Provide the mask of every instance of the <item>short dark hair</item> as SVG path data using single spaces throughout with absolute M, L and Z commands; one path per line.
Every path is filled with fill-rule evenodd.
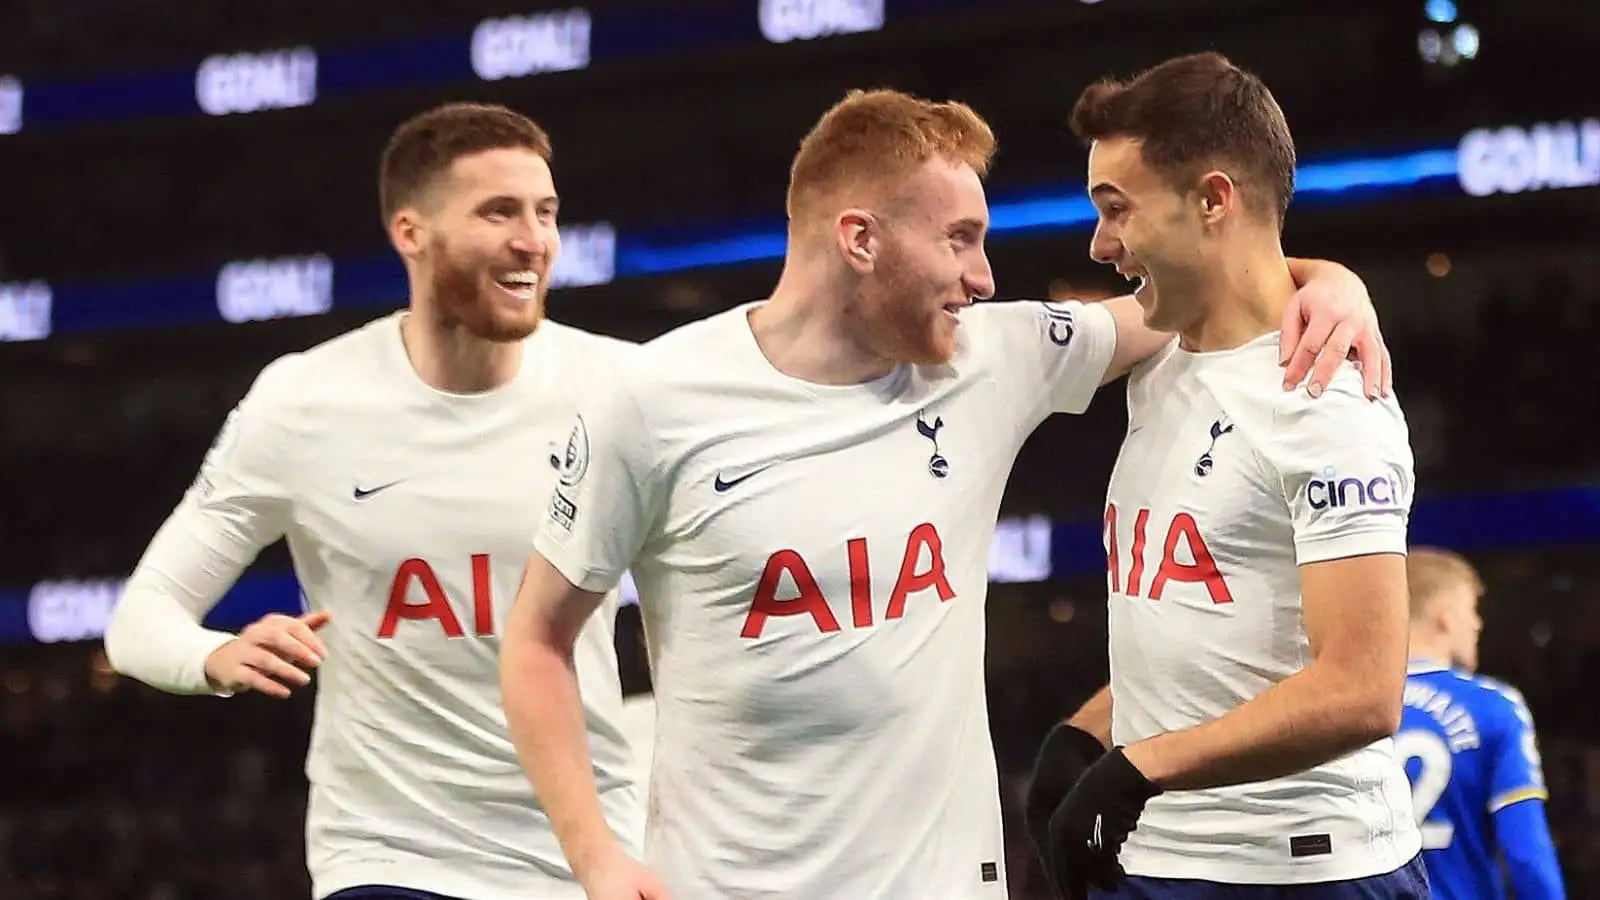
M 537 154 L 548 162 L 553 154 L 548 134 L 528 117 L 500 105 L 469 103 L 450 103 L 426 111 L 401 124 L 391 137 L 381 157 L 379 177 L 380 210 L 386 225 L 397 210 L 411 203 L 449 169 L 456 159 L 487 150 L 525 148 Z
M 1244 199 L 1259 211 L 1274 213 L 1281 228 L 1294 191 L 1296 158 L 1293 141 L 1284 114 L 1264 82 L 1218 53 L 1208 52 L 1173 58 L 1126 81 L 1103 80 L 1084 89 L 1072 111 L 1070 123 L 1074 134 L 1087 145 L 1100 138 L 1123 136 L 1139 140 L 1144 161 L 1176 187 L 1185 188 L 1206 169 L 1221 169 L 1245 184 Z

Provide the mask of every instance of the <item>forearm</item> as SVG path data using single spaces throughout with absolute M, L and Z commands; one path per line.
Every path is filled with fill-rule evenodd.
M 565 651 L 537 638 L 527 637 L 513 640 L 509 633 L 502 648 L 501 685 L 510 733 L 516 752 L 575 874 L 581 879 L 596 861 L 619 847 L 604 817 L 591 764 L 586 726 L 570 647 Z
M 1386 705 L 1372 701 L 1369 691 L 1351 689 L 1352 677 L 1315 662 L 1216 720 L 1198 726 L 1149 738 L 1127 748 L 1127 755 L 1147 778 L 1167 790 L 1193 790 L 1263 781 L 1307 770 L 1360 748 L 1393 732 Z
M 235 638 L 234 634 L 205 628 L 175 599 L 160 589 L 130 580 L 111 617 L 104 639 L 107 658 L 116 672 L 168 693 L 195 695 L 216 693 L 205 674 L 205 662 L 212 652 Z
M 1174 334 L 1152 329 L 1145 323 L 1143 310 L 1134 295 L 1129 294 L 1104 301 L 1103 305 L 1111 312 L 1116 323 L 1117 345 L 1112 361 L 1101 383 L 1110 383 L 1125 374 L 1134 366 L 1148 358 L 1170 343 Z M 1359 290 L 1365 290 L 1358 277 L 1345 266 L 1326 260 L 1290 258 L 1286 260 L 1291 278 L 1299 288 L 1315 280 L 1328 279 L 1336 282 L 1348 280 Z
M 1494 821 L 1498 842 L 1505 860 L 1508 877 L 1517 900 L 1560 900 L 1566 896 L 1559 863 L 1545 815 L 1545 803 L 1535 800 L 1525 800 L 1495 812 Z
M 214 694 L 205 672 L 205 662 L 211 653 L 236 637 L 231 633 L 204 628 L 201 623 L 205 615 L 224 595 L 247 565 L 190 537 L 190 532 L 174 518 L 157 533 L 145 555 L 128 580 L 109 622 L 104 639 L 107 658 L 116 671 L 163 691 L 179 694 Z
M 1088 700 L 1067 720 L 1067 724 L 1093 735 L 1106 747 L 1110 747 L 1112 742 L 1111 732 L 1112 706 L 1111 688 L 1107 685 L 1098 691 Z
M 1145 324 L 1143 309 L 1133 295 L 1124 295 L 1102 302 L 1106 309 L 1112 314 L 1116 327 L 1116 349 L 1101 383 L 1106 384 L 1124 375 L 1134 366 L 1148 358 L 1172 341 L 1174 334 L 1156 331 Z

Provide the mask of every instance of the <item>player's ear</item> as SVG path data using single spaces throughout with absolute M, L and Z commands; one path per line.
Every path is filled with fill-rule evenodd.
M 1209 226 L 1219 224 L 1232 210 L 1239 200 L 1236 187 L 1230 176 L 1219 170 L 1214 170 L 1207 173 L 1201 178 L 1197 199 L 1202 222 Z
M 388 231 L 391 242 L 399 254 L 404 257 L 412 257 L 420 254 L 426 243 L 426 227 L 424 219 L 416 209 L 408 206 L 400 209 L 390 218 Z
M 859 209 L 847 209 L 837 216 L 834 232 L 836 246 L 846 264 L 859 275 L 869 274 L 873 269 L 878 246 L 876 234 L 877 224 L 876 218 L 872 213 Z

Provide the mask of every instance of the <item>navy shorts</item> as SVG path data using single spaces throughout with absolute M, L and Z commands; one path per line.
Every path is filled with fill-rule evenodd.
M 1128 876 L 1116 892 L 1091 890 L 1093 900 L 1429 900 L 1431 895 L 1424 865 L 1420 855 L 1406 865 L 1390 873 L 1356 880 L 1292 885 L 1248 885 L 1226 884 L 1200 880 Z
M 371 885 L 344 889 L 327 896 L 324 900 L 457 900 L 443 895 L 420 890 L 391 886 Z

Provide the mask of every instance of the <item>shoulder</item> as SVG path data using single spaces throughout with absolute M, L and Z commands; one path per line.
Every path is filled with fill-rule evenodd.
M 728 312 L 678 327 L 641 345 L 609 340 L 589 347 L 601 350 L 607 367 L 603 379 L 597 369 L 589 369 L 593 377 L 584 392 L 581 414 L 597 427 L 612 430 L 628 425 L 638 433 L 654 435 L 661 423 L 693 416 L 702 383 L 726 365 L 738 336 Z
M 589 331 L 547 318 L 527 340 L 531 343 L 540 343 L 587 354 L 593 354 L 608 359 L 636 350 L 640 344 Z
M 686 382 L 698 381 L 709 371 L 721 372 L 738 366 L 735 362 L 756 351 L 746 316 L 751 304 L 744 304 L 727 311 L 676 327 L 617 356 L 619 371 L 635 390 L 645 390 L 655 393 L 671 393 Z
M 1480 704 L 1504 719 L 1509 723 L 1522 722 L 1531 722 L 1531 717 L 1525 700 L 1520 691 L 1504 681 L 1488 676 L 1474 673 L 1459 673 L 1462 679 L 1472 684 L 1480 698 Z
M 1277 394 L 1274 410 L 1274 424 L 1280 428 L 1315 434 L 1340 435 L 1346 440 L 1353 438 L 1383 441 L 1408 441 L 1408 428 L 1398 397 L 1392 395 L 1370 401 L 1365 395 L 1360 372 L 1353 364 L 1344 364 L 1319 397 L 1313 397 L 1303 387 L 1284 392 L 1274 379 L 1271 387 Z
M 280 409 L 305 407 L 325 398 L 346 392 L 361 379 L 381 368 L 386 340 L 399 341 L 397 318 L 392 315 L 371 322 L 306 349 L 281 356 L 262 369 L 251 388 L 250 401 Z
M 1319 397 L 1311 397 L 1303 387 L 1284 392 L 1281 386 L 1281 370 L 1259 389 L 1276 394 L 1261 447 L 1283 472 L 1320 473 L 1316 477 L 1333 480 L 1343 487 L 1354 476 L 1366 481 L 1377 478 L 1398 479 L 1390 484 L 1410 502 L 1414 465 L 1407 423 L 1395 396 L 1370 400 L 1364 395 L 1359 372 L 1351 366 L 1344 366 Z

